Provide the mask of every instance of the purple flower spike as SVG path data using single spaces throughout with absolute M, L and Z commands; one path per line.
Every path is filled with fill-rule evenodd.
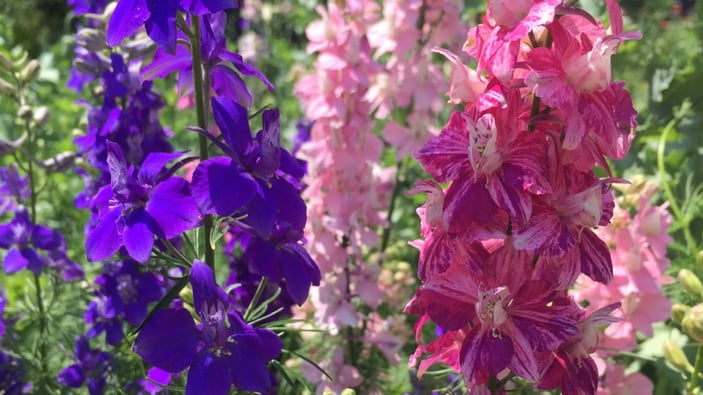
M 239 390 L 260 392 L 266 394 L 271 393 L 271 381 L 266 363 L 279 356 L 283 346 L 277 335 L 270 330 L 255 328 L 245 322 L 238 313 L 229 311 L 229 301 L 224 291 L 216 284 L 213 270 L 202 262 L 196 260 L 191 269 L 190 280 L 193 290 L 194 306 L 202 324 L 196 326 L 190 313 L 183 309 L 168 309 L 159 311 L 144 325 L 135 342 L 134 350 L 148 363 L 166 372 L 176 373 L 189 367 L 185 394 L 190 395 L 198 394 L 227 395 L 233 385 Z

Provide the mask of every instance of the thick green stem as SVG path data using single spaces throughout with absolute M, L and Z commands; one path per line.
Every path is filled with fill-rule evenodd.
M 688 392 L 691 393 L 698 387 L 698 377 L 702 367 L 703 363 L 703 346 L 698 346 L 697 354 L 694 365 L 694 369 L 689 385 Z
M 193 68 L 193 76 L 195 100 L 196 111 L 198 127 L 206 131 L 208 126 L 207 117 L 207 101 L 209 97 L 209 86 L 204 86 L 204 82 L 208 80 L 204 73 L 201 55 L 201 48 L 200 19 L 196 16 L 192 16 L 192 24 L 191 49 Z M 207 215 L 204 220 L 204 226 L 202 239 L 204 244 L 205 263 L 213 269 L 215 265 L 214 250 L 210 240 L 213 229 L 213 216 Z M 199 139 L 201 161 L 208 159 L 208 139 L 200 134 Z

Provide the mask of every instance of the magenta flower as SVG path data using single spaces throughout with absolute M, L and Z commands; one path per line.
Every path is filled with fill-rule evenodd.
M 513 249 L 509 240 L 488 246 L 492 254 L 483 263 L 478 274 L 463 264 L 454 264 L 446 271 L 434 277 L 420 288 L 416 297 L 407 308 L 408 313 L 425 313 L 445 331 L 467 331 L 460 353 L 461 369 L 467 384 L 476 385 L 485 383 L 490 375 L 495 376 L 506 368 L 533 383 L 538 382 L 544 369 L 551 361 L 551 357 L 545 358 L 544 353 L 553 352 L 566 340 L 578 334 L 577 322 L 581 313 L 579 307 L 561 291 L 557 291 L 552 281 L 545 281 L 539 278 L 540 273 L 532 271 L 532 260 L 529 254 Z

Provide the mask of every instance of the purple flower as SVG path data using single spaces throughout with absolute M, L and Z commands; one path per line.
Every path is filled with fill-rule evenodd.
M 271 393 L 271 380 L 266 363 L 280 355 L 282 344 L 277 335 L 268 329 L 256 328 L 246 323 L 237 312 L 230 311 L 229 301 L 223 289 L 217 286 L 212 269 L 196 259 L 191 269 L 190 280 L 193 290 L 194 306 L 201 323 L 196 325 L 190 313 L 184 309 L 166 309 L 157 311 L 144 326 L 135 340 L 134 350 L 149 364 L 165 371 L 174 373 L 189 368 L 185 393 L 189 395 L 197 394 L 226 395 L 233 384 L 238 390 Z
M 107 42 L 110 47 L 115 46 L 132 34 L 140 27 L 144 25 L 150 38 L 161 47 L 166 49 L 170 52 L 174 52 L 176 44 L 176 18 L 178 10 L 200 16 L 236 7 L 237 0 L 119 0 L 117 5 L 108 23 L 107 32 Z
M 3 269 L 6 273 L 11 274 L 26 268 L 36 275 L 40 275 L 43 266 L 48 263 L 47 258 L 39 254 L 38 250 L 49 251 L 58 248 L 64 244 L 63 237 L 56 231 L 40 225 L 33 225 L 25 208 L 21 207 L 15 213 L 14 219 L 8 224 L 0 225 L 0 248 L 8 250 L 3 263 Z
M 196 226 L 199 220 L 199 211 L 191 198 L 189 184 L 181 177 L 167 177 L 168 173 L 163 171 L 164 165 L 182 155 L 182 153 L 153 153 L 148 156 L 135 176 L 133 167 L 128 168 L 119 145 L 108 141 L 108 161 L 111 177 L 111 185 L 107 185 L 100 189 L 93 201 L 93 210 L 97 213 L 98 219 L 94 228 L 89 231 L 86 242 L 86 255 L 89 260 L 94 261 L 108 258 L 124 246 L 131 257 L 142 263 L 148 261 L 154 242 L 154 236 L 171 239 Z
M 16 395 L 28 393 L 31 389 L 31 383 L 26 383 L 26 373 L 23 360 L 4 351 L 0 350 L 0 393 L 7 395 Z
M 57 377 L 57 382 L 61 385 L 73 388 L 79 388 L 87 382 L 88 390 L 91 395 L 99 395 L 104 394 L 105 385 L 107 380 L 107 376 L 113 363 L 113 358 L 110 353 L 96 349 L 91 349 L 87 338 L 83 336 L 78 336 L 76 340 L 74 348 L 75 355 L 77 359 L 75 363 L 61 371 Z
M 95 282 L 99 287 L 96 291 L 97 298 L 91 302 L 84 316 L 88 324 L 93 324 L 86 334 L 91 338 L 98 336 L 102 331 L 106 332 L 106 342 L 112 346 L 120 343 L 122 339 L 122 324 L 119 318 L 121 317 L 130 324 L 136 326 L 146 318 L 148 304 L 159 300 L 163 294 L 163 287 L 160 278 L 152 272 L 140 273 L 138 265 L 135 261 L 128 259 L 104 263 L 103 273 L 96 277 Z
M 0 167 L 0 214 L 15 208 L 16 203 L 28 199 L 30 195 L 30 190 L 28 184 L 28 176 L 21 177 L 16 169 L 12 164 L 8 167 Z
M 250 107 L 252 102 L 251 94 L 239 74 L 258 78 L 271 90 L 275 89 L 273 84 L 257 69 L 243 60 L 242 56 L 227 49 L 225 36 L 226 14 L 222 12 L 217 14 L 204 16 L 201 34 L 201 55 L 202 61 L 209 72 L 212 88 L 216 95 L 230 98 L 235 100 L 244 106 Z M 178 85 L 181 96 L 192 93 L 193 85 L 192 56 L 188 38 L 181 34 L 175 52 L 162 49 L 157 50 L 151 63 L 142 70 L 142 79 L 163 78 L 173 72 L 179 72 Z

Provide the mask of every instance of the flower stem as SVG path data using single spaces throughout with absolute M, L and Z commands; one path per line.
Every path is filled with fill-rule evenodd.
M 207 79 L 203 72 L 204 70 L 201 55 L 201 48 L 200 19 L 196 16 L 192 16 L 192 36 L 190 37 L 193 68 L 193 76 L 195 100 L 196 112 L 198 126 L 207 132 L 207 101 L 206 88 L 203 83 Z M 210 241 L 213 228 L 213 219 L 212 215 L 206 215 L 204 221 L 204 226 L 202 239 L 204 244 L 205 262 L 207 265 L 214 269 L 215 264 L 214 255 L 214 247 Z M 208 141 L 206 137 L 199 135 L 200 157 L 201 162 L 208 159 Z
M 699 346 L 697 350 L 697 354 L 694 365 L 694 369 L 689 385 L 688 392 L 692 394 L 692 391 L 698 387 L 698 379 L 699 373 L 703 364 L 703 346 Z
M 401 185 L 401 175 L 403 168 L 404 160 L 399 161 L 396 167 L 395 183 L 390 200 L 387 218 L 388 224 L 383 230 L 381 240 L 380 251 L 381 253 L 385 252 L 389 242 L 393 224 L 392 219 L 396 205 L 397 199 L 400 193 Z

